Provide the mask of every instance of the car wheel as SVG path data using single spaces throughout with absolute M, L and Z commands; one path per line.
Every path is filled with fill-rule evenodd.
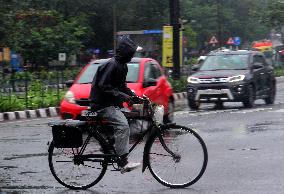
M 246 99 L 243 101 L 244 107 L 248 108 L 252 108 L 254 105 L 255 98 L 254 89 L 252 85 L 249 85 L 248 87 L 248 91 L 247 89 L 248 93 Z
M 164 115 L 164 116 L 163 120 L 165 124 L 168 123 L 172 123 L 174 119 L 174 108 L 175 108 L 173 100 L 169 100 L 168 107 L 168 113 Z
M 200 105 L 200 103 L 193 100 L 188 100 L 188 104 L 191 110 L 198 110 Z
M 270 88 L 269 92 L 268 96 L 269 95 L 268 97 L 264 99 L 266 104 L 273 104 L 275 100 L 276 91 L 276 87 L 275 84 L 272 84 L 271 88 Z
M 215 104 L 215 108 L 218 109 L 223 109 L 224 107 L 223 102 L 216 102 Z

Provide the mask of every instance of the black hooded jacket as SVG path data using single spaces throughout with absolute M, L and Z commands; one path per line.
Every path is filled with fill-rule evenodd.
M 91 104 L 91 108 L 94 110 L 98 110 L 110 106 L 117 106 L 122 107 L 122 103 L 126 101 L 129 96 L 135 96 L 135 94 L 127 87 L 126 82 L 126 77 L 128 70 L 127 63 L 130 62 L 135 53 L 137 47 L 132 40 L 127 37 L 123 37 L 118 41 L 118 45 L 116 51 L 116 55 L 107 62 L 99 67 L 95 76 L 93 80 L 90 94 Z

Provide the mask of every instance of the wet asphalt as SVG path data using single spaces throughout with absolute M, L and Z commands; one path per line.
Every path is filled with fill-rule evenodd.
M 183 108 L 175 112 L 175 122 L 195 129 L 203 137 L 208 149 L 209 159 L 207 168 L 202 178 L 196 183 L 188 188 L 175 190 L 167 188 L 159 184 L 151 175 L 148 170 L 142 174 L 141 169 L 122 175 L 118 172 L 108 171 L 101 181 L 93 187 L 85 191 L 72 191 L 63 187 L 53 178 L 48 167 L 47 154 L 47 144 L 51 137 L 51 130 L 46 124 L 51 121 L 59 118 L 51 118 L 27 120 L 0 123 L 0 193 L 88 193 L 92 194 L 119 193 L 176 193 L 209 194 L 218 193 L 222 194 L 233 193 L 263 194 L 284 193 L 284 156 L 283 152 L 284 142 L 284 83 L 279 83 L 275 105 L 266 105 L 260 100 L 256 101 L 256 106 L 250 109 L 244 109 L 240 103 L 226 103 L 224 109 L 215 109 L 213 105 L 203 105 L 199 111 L 192 111 L 188 109 L 185 103 Z M 145 144 L 141 143 L 131 156 L 131 160 L 142 161 L 142 151 Z

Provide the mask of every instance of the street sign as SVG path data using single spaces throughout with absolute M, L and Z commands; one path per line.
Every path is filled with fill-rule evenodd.
M 218 42 L 217 38 L 214 36 L 212 36 L 209 42 L 209 44 L 217 44 Z
M 172 26 L 164 26 L 163 29 L 163 41 L 162 58 L 162 65 L 165 67 L 173 67 L 173 30 Z
M 174 66 L 173 59 L 173 27 L 171 26 L 164 26 L 163 29 L 163 39 L 162 58 L 162 66 L 165 67 L 172 67 Z M 180 32 L 179 48 L 180 54 L 179 58 L 180 60 L 180 65 L 182 65 L 183 57 L 183 35 L 181 30 Z
M 100 49 L 95 49 L 94 52 L 96 54 L 100 54 Z
M 232 37 L 229 37 L 228 41 L 225 43 L 229 45 L 233 45 L 235 43 Z
M 59 61 L 66 61 L 66 53 L 59 53 L 58 57 L 59 59 Z
M 143 34 L 159 34 L 163 33 L 163 30 L 145 30 L 144 29 Z
M 234 44 L 235 46 L 239 46 L 241 43 L 241 41 L 240 37 L 234 37 Z

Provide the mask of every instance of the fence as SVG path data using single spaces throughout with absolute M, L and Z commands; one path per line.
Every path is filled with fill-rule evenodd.
M 40 108 L 48 107 L 53 106 L 58 106 L 66 90 L 65 81 L 75 79 L 75 77 L 78 73 L 81 67 L 50 67 L 47 69 L 43 69 L 45 68 L 35 70 L 25 69 L 20 72 L 2 72 L 0 76 L 0 112 L 12 111 L 17 110 L 24 110 Z
M 25 69 L 20 72 L 0 72 L 0 112 L 4 112 L 25 110 L 41 108 L 59 106 L 61 100 L 65 93 L 67 89 L 64 83 L 68 80 L 74 80 L 76 76 L 81 69 L 81 66 L 69 67 L 62 66 L 60 67 L 50 67 L 47 69 L 44 68 L 40 69 Z M 185 66 L 181 67 L 181 76 L 188 76 L 190 72 L 190 66 Z M 171 77 L 170 73 L 168 72 L 168 76 Z

